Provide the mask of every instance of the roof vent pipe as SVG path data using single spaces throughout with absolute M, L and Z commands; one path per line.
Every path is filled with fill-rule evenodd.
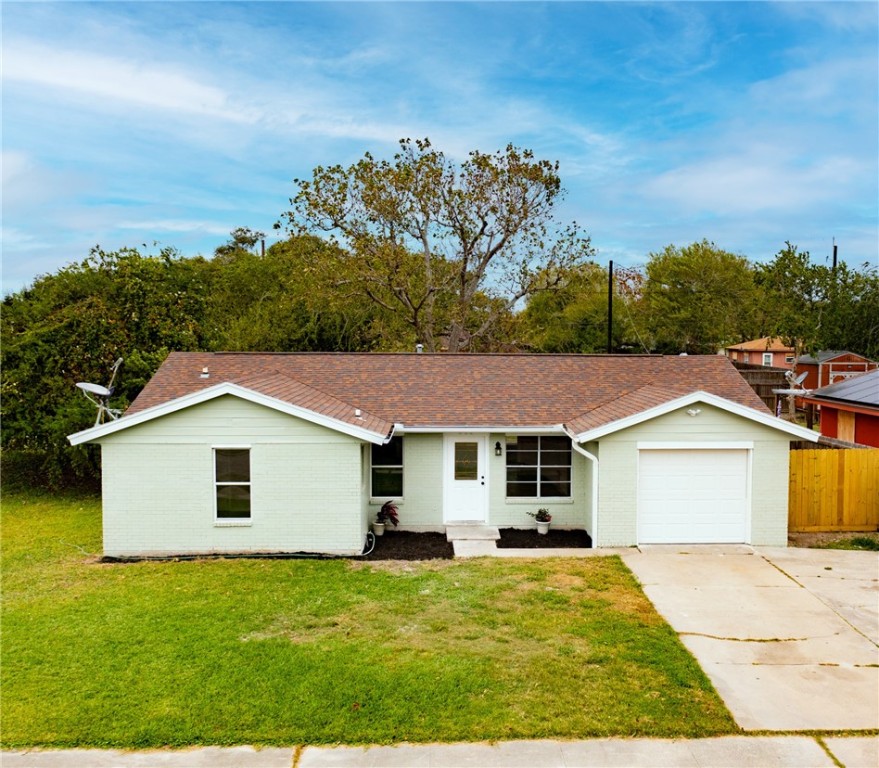
M 423 353 L 424 345 L 421 343 L 417 343 L 416 346 L 416 354 L 421 354 Z

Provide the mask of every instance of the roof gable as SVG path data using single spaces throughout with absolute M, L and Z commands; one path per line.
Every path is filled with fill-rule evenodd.
M 820 436 L 811 430 L 775 417 L 766 412 L 756 411 L 703 391 L 695 391 L 684 395 L 667 399 L 643 410 L 634 411 L 634 403 L 626 402 L 620 404 L 620 410 L 631 411 L 630 415 L 610 420 L 581 432 L 572 434 L 573 439 L 581 443 L 589 442 L 694 404 L 703 403 L 788 434 L 799 439 L 817 442 Z M 639 401 L 643 396 L 639 393 L 633 393 Z
M 276 374 L 268 377 L 255 377 L 242 383 L 223 382 L 153 406 L 74 434 L 68 438 L 73 446 L 105 437 L 124 429 L 227 395 L 243 399 L 372 443 L 385 443 L 393 430 L 393 425 L 293 380 Z

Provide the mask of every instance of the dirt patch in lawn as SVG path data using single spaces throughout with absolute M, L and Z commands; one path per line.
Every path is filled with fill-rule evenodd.
M 386 531 L 384 535 L 376 538 L 376 545 L 371 553 L 358 559 L 371 561 L 384 560 L 417 560 L 452 559 L 454 555 L 453 545 L 447 541 L 445 534 L 434 532 L 426 532 L 422 533 L 403 531 Z
M 540 548 L 591 548 L 592 544 L 589 534 L 582 530 L 564 530 L 552 529 L 546 534 L 538 534 L 536 529 L 523 529 L 505 528 L 500 530 L 501 539 L 497 543 L 498 548 L 521 548 L 525 549 Z
M 790 547 L 811 548 L 831 548 L 854 549 L 864 549 L 867 547 L 851 545 L 852 539 L 862 540 L 867 539 L 874 541 L 879 547 L 879 532 L 790 532 L 788 536 L 788 543 Z

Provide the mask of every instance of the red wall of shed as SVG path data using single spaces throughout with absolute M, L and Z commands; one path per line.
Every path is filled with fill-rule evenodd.
M 879 448 L 879 416 L 864 414 L 856 414 L 855 419 L 855 441 L 860 444 L 869 445 Z
M 822 404 L 820 414 L 820 426 L 821 434 L 827 437 L 836 438 L 838 427 L 838 411 L 834 408 Z

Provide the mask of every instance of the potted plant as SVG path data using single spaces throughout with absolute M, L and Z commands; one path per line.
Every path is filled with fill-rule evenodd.
M 537 529 L 539 534 L 547 534 L 549 529 L 552 516 L 546 508 L 541 508 L 534 512 L 527 512 L 528 515 L 534 517 L 537 523 Z
M 373 530 L 376 536 L 382 536 L 386 526 L 389 522 L 396 528 L 399 522 L 398 513 L 398 509 L 392 500 L 387 500 L 376 515 L 376 519 L 373 525 Z

